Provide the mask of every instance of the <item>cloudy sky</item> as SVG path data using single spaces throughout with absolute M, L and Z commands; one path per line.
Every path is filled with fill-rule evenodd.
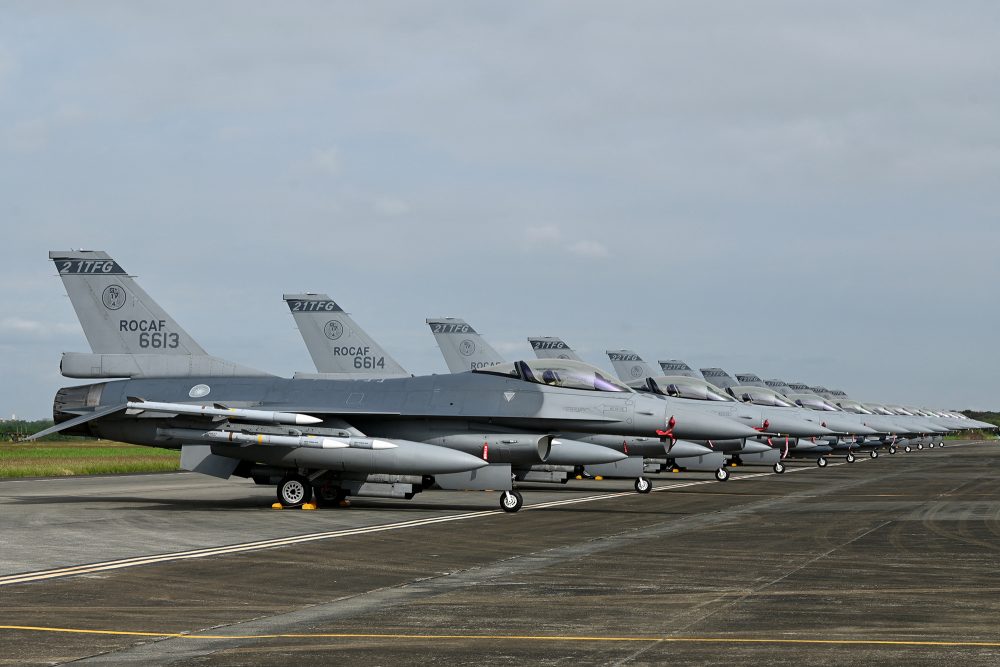
M 413 373 L 446 372 L 423 318 L 463 316 L 509 357 L 530 356 L 527 335 L 561 335 L 588 360 L 607 365 L 604 349 L 630 347 L 651 360 L 666 358 L 844 389 L 859 398 L 939 406 L 1000 408 L 997 330 L 1000 326 L 1000 6 L 993 2 L 655 2 L 7 2 L 0 6 L 0 208 L 5 256 L 0 272 L 0 415 L 45 416 L 56 388 L 73 383 L 57 374 L 60 352 L 89 350 L 46 251 L 71 248 L 106 249 L 211 353 L 282 375 L 313 368 L 280 295 L 286 291 L 327 291 Z

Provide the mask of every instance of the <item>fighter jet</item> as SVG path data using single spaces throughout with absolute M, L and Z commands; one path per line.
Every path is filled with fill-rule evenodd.
M 742 404 L 709 382 L 694 375 L 689 366 L 680 360 L 661 361 L 661 368 L 666 367 L 677 375 L 659 375 L 633 350 L 610 350 L 606 351 L 620 378 L 631 386 L 654 393 L 680 398 L 706 411 L 751 424 L 757 433 L 743 440 L 714 439 L 710 444 L 737 464 L 744 463 L 771 465 L 776 473 L 784 472 L 785 467 L 782 461 L 782 450 L 771 445 L 768 437 L 829 435 L 830 431 L 818 424 L 807 421 L 792 413 L 771 407 Z
M 295 373 L 295 378 L 306 377 L 384 379 L 409 375 L 357 322 L 326 294 L 305 293 L 301 294 L 287 294 L 283 297 L 293 316 L 320 374 Z M 521 459 L 504 462 L 490 462 L 492 467 L 506 467 L 506 476 L 518 482 L 532 482 L 565 483 L 575 467 L 590 464 L 610 464 L 628 458 L 623 454 L 603 446 L 561 438 L 554 438 L 548 455 L 544 463 L 539 463 L 533 451 Z M 448 490 L 471 490 L 484 488 L 479 480 L 481 473 L 477 472 L 473 475 L 450 475 L 436 478 L 437 485 Z M 501 473 L 486 477 L 491 480 Z
M 630 455 L 632 459 L 628 464 L 635 471 L 642 469 L 640 458 L 650 457 L 653 451 L 661 458 L 664 454 L 664 443 L 671 443 L 670 448 L 680 444 L 678 451 L 689 457 L 705 456 L 706 465 L 722 463 L 713 457 L 709 460 L 711 451 L 687 441 L 715 437 L 740 438 L 756 433 L 750 427 L 694 409 L 675 400 L 666 400 L 673 421 L 669 428 L 661 432 L 658 439 L 646 438 L 621 439 L 591 432 L 563 432 L 567 437 L 614 448 Z M 460 374 L 472 369 L 481 369 L 504 363 L 503 358 L 464 320 L 457 318 L 430 318 L 425 320 L 435 338 L 450 370 Z M 582 362 L 571 359 L 545 357 L 538 360 L 551 366 L 551 373 L 541 378 L 544 383 L 556 386 L 568 381 L 561 368 L 569 369 Z M 730 474 L 724 467 L 700 468 L 714 471 L 719 482 L 728 480 Z M 615 476 L 632 476 L 623 469 L 627 462 L 620 462 Z
M 183 468 L 226 478 L 235 475 L 276 486 L 279 503 L 294 506 L 310 501 L 316 487 L 324 497 L 340 497 L 360 492 L 366 484 L 384 484 L 403 496 L 415 492 L 425 476 L 475 471 L 487 474 L 489 461 L 505 461 L 533 451 L 542 464 L 551 450 L 552 436 L 545 433 L 571 430 L 619 436 L 655 437 L 672 429 L 670 406 L 653 397 L 640 395 L 587 365 L 573 365 L 560 387 L 541 381 L 550 365 L 534 361 L 520 361 L 473 373 L 370 380 L 279 378 L 208 356 L 174 320 L 165 314 L 115 261 L 101 251 L 55 251 L 50 253 L 91 342 L 93 366 L 72 369 L 107 381 L 59 389 L 54 400 L 54 426 L 32 436 L 34 440 L 54 432 L 98 436 L 142 445 L 180 449 Z M 504 511 L 518 510 L 524 499 L 509 489 L 500 496 Z M 410 486 L 406 494 L 396 484 Z

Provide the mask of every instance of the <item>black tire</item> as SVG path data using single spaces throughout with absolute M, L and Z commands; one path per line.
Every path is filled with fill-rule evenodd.
M 714 474 L 716 479 L 721 482 L 726 482 L 730 477 L 730 472 L 723 467 L 716 470 Z
M 869 455 L 871 456 L 869 457 L 874 459 L 879 457 L 879 452 L 876 450 L 871 450 Z
M 652 485 L 649 479 L 642 477 L 640 477 L 635 480 L 634 486 L 636 491 L 641 494 L 646 494 L 650 493 L 652 489 Z
M 507 513 L 516 513 L 523 507 L 523 497 L 517 490 L 503 492 L 500 497 L 500 506 L 503 511 Z
M 932 442 L 928 444 L 928 447 L 933 449 L 935 447 L 935 443 Z
M 777 474 L 782 474 L 785 472 L 786 468 L 782 462 L 776 462 L 773 467 L 773 471 Z
M 828 464 L 827 458 L 823 457 L 819 457 L 816 462 L 817 462 L 817 466 L 821 468 L 825 468 Z
M 313 489 L 308 480 L 299 475 L 288 475 L 277 486 L 277 500 L 285 507 L 297 507 L 302 505 L 311 501 L 313 493 Z
M 924 447 L 922 443 L 918 443 L 917 448 L 919 450 L 923 450 Z
M 891 446 L 888 450 L 891 455 L 895 455 L 897 452 L 897 450 L 895 446 Z
M 846 456 L 845 458 L 847 463 L 851 463 L 855 462 L 856 458 L 853 453 L 849 452 Z
M 911 446 L 910 445 L 906 445 L 904 448 L 904 452 L 906 453 L 910 453 L 912 450 Z

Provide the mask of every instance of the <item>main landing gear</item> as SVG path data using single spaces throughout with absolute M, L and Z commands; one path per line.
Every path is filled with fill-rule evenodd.
M 777 474 L 782 474 L 785 472 L 786 468 L 784 464 L 780 462 L 776 462 L 773 466 L 773 471 Z
M 644 477 L 640 477 L 635 480 L 634 486 L 636 491 L 641 494 L 646 494 L 650 493 L 652 489 L 652 485 L 650 480 Z
M 727 481 L 730 477 L 730 472 L 723 467 L 716 470 L 714 474 L 716 479 L 721 482 Z
M 515 490 L 503 492 L 500 497 L 500 506 L 503 511 L 509 513 L 516 513 L 523 507 L 523 498 L 521 494 Z
M 311 501 L 313 492 L 312 486 L 305 477 L 298 475 L 288 475 L 277 485 L 277 498 L 279 503 L 285 507 L 297 507 L 302 505 Z

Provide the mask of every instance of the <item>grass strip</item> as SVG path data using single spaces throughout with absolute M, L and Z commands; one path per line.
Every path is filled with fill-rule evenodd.
M 178 471 L 180 455 L 178 451 L 131 445 L 108 441 L 96 440 L 92 441 L 62 441 L 0 444 L 0 478 L 11 478 L 154 472 Z

